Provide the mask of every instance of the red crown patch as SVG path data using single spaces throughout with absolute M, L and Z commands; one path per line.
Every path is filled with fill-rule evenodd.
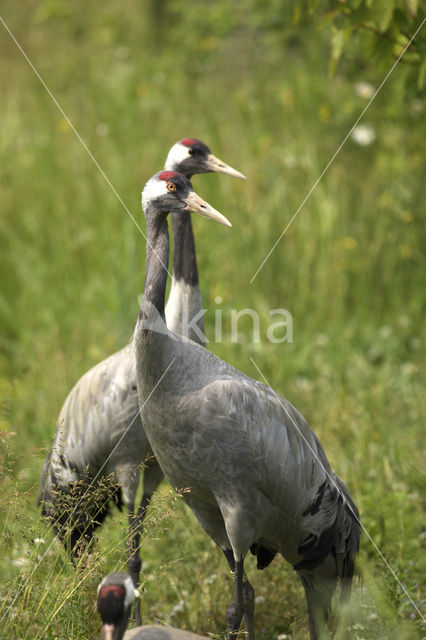
M 162 180 L 167 181 L 172 179 L 180 175 L 182 175 L 177 172 L 173 171 L 162 171 L 158 176 L 159 179 Z
M 189 147 L 198 142 L 198 140 L 196 139 L 190 138 L 186 138 L 181 140 L 181 144 L 182 144 L 187 147 Z
M 109 593 L 113 593 L 116 597 L 121 598 L 123 598 L 125 594 L 125 590 L 123 586 L 119 585 L 104 585 L 100 590 L 99 597 L 102 598 L 106 597 Z

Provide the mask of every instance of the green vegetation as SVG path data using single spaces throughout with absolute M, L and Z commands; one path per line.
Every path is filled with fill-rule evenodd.
M 334 69 L 346 45 L 351 39 L 355 32 L 361 32 L 360 41 L 368 60 L 374 58 L 379 65 L 387 62 L 391 55 L 398 59 L 403 54 L 402 63 L 412 67 L 408 84 L 415 83 L 419 89 L 424 87 L 426 68 L 426 41 L 425 32 L 421 28 L 426 18 L 426 6 L 418 0 L 309 0 L 305 2 L 297 2 L 294 11 L 295 18 L 301 15 L 302 9 L 323 19 L 324 26 L 331 26 L 330 31 L 331 52 L 330 67 Z
M 334 76 L 329 77 L 330 33 L 307 15 L 295 25 L 293 13 L 281 2 L 118 2 L 92 3 L 61 0 L 27 1 L 2 5 L 5 20 L 141 227 L 140 192 L 145 180 L 163 165 L 168 148 L 180 137 L 195 136 L 208 143 L 215 153 L 247 175 L 245 184 L 220 176 L 200 176 L 193 180 L 197 191 L 233 221 L 232 231 L 199 219 L 194 221 L 208 335 L 213 338 L 215 308 L 223 309 L 224 341 L 209 348 L 255 378 L 251 355 L 270 383 L 300 409 L 322 441 L 332 466 L 345 480 L 360 509 L 364 526 L 419 608 L 423 607 L 426 533 L 424 529 L 424 397 L 421 380 L 425 187 L 423 154 L 425 103 L 412 84 L 406 91 L 410 65 L 398 65 L 347 142 L 251 285 L 251 278 L 339 146 L 395 59 L 382 54 L 381 69 L 358 48 L 358 34 L 349 37 Z M 116 511 L 99 535 L 99 544 L 80 572 L 75 572 L 41 518 L 35 504 L 42 460 L 54 434 L 58 411 L 72 384 L 91 366 L 127 342 L 137 316 L 137 295 L 143 289 L 144 239 L 1 24 L 0 85 L 7 87 L 1 103 L 0 350 L 1 441 L 0 546 L 0 635 L 9 640 L 94 639 L 100 627 L 94 606 L 96 584 L 104 573 L 124 566 L 125 515 Z M 145 622 L 162 621 L 203 633 L 222 634 L 232 586 L 223 558 L 170 487 L 164 483 L 148 516 L 143 545 L 145 591 L 142 604 Z M 363 537 L 351 610 L 352 639 L 409 640 L 422 637 L 421 619 L 367 537 Z M 304 597 L 293 571 L 281 560 L 259 573 L 250 559 L 246 567 L 259 597 L 256 616 L 258 638 L 303 640 L 308 637 Z M 294 321 L 294 342 L 275 345 L 265 340 L 269 309 L 289 308 Z M 262 345 L 251 345 L 251 319 L 241 320 L 240 343 L 229 341 L 230 309 L 257 309 L 262 321 Z

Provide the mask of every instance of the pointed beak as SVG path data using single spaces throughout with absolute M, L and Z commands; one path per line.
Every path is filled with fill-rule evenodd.
M 187 205 L 184 210 L 190 212 L 196 213 L 204 217 L 209 218 L 227 226 L 231 227 L 232 225 L 227 219 L 226 217 L 212 207 L 199 196 L 195 192 L 191 192 L 188 196 L 184 201 Z
M 247 179 L 244 175 L 223 162 L 218 158 L 212 154 L 209 154 L 205 162 L 205 166 L 207 169 L 207 171 L 213 172 L 217 172 L 230 175 L 236 178 Z
M 102 640 L 112 640 L 114 639 L 114 635 L 115 627 L 113 624 L 105 624 L 102 626 L 101 639 Z

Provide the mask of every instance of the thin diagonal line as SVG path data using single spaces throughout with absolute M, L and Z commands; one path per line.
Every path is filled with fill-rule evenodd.
M 68 523 L 77 508 L 86 495 L 90 488 L 96 480 L 103 469 L 125 436 L 132 425 L 152 396 L 174 362 L 175 358 L 172 360 L 146 399 L 136 415 L 107 458 L 101 468 L 88 486 L 85 492 L 75 506 L 67 520 L 55 536 L 50 544 L 30 574 L 25 582 L 21 587 L 11 603 L 7 608 L 6 611 L 0 620 L 0 624 L 4 619 L 9 611 L 23 591 L 28 583 L 54 543 Z
M 276 241 L 267 255 L 251 279 L 250 283 L 251 285 L 265 264 L 286 232 L 325 174 L 337 156 L 355 128 L 365 113 L 372 103 L 387 80 L 426 21 L 425 17 L 422 22 L 386 75 L 353 125 L 341 143 L 320 175 L 317 179 L 292 217 L 279 237 Z
M 5 28 L 20 51 L 33 71 L 56 106 L 73 131 L 75 135 L 110 188 L 139 231 L 156 255 L 163 267 L 168 273 L 171 278 L 171 275 L 167 268 L 156 253 L 146 236 L 138 224 L 136 220 L 99 164 L 63 109 L 47 85 L 10 29 L 1 16 L 0 15 L 0 20 Z
M 283 409 L 298 432 L 322 468 L 329 479 L 342 497 L 357 522 L 360 526 L 387 567 L 402 590 L 418 613 L 422 620 L 425 621 L 424 617 L 405 587 L 403 586 L 395 572 L 386 559 L 358 517 L 353 510 L 333 478 L 325 468 L 322 462 L 319 458 L 317 454 L 313 449 L 284 405 L 282 404 L 280 396 L 272 389 L 263 373 L 262 373 L 252 357 L 250 355 L 250 359 L 258 372 L 272 392 Z

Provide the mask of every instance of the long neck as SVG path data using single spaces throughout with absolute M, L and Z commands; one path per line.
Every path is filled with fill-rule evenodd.
M 178 213 L 172 213 L 173 246 L 173 278 L 178 281 L 182 281 L 186 284 L 193 286 L 198 285 L 198 273 L 195 244 L 191 218 L 190 214 L 183 215 Z
M 203 306 L 199 283 L 195 243 L 192 225 L 191 214 L 185 214 L 173 213 L 171 216 L 172 220 L 173 242 L 173 278 L 166 309 L 167 325 L 172 332 L 188 337 L 201 344 L 206 345 L 206 340 L 204 333 L 204 319 L 202 311 Z M 192 174 L 185 173 L 186 177 L 190 179 Z
M 169 237 L 167 219 L 166 214 L 160 217 L 150 216 L 148 210 L 147 215 L 147 241 L 146 264 L 144 298 L 142 309 L 148 309 L 153 305 L 163 320 L 165 317 L 164 308 L 165 294 L 168 270 L 169 252 Z
M 192 226 L 191 214 L 183 215 L 176 213 L 172 213 L 173 253 L 173 282 L 179 281 L 191 287 L 198 285 L 198 271 L 196 257 L 195 243 Z M 190 180 L 193 174 L 177 163 L 167 159 L 165 166 L 165 170 L 180 171 Z

